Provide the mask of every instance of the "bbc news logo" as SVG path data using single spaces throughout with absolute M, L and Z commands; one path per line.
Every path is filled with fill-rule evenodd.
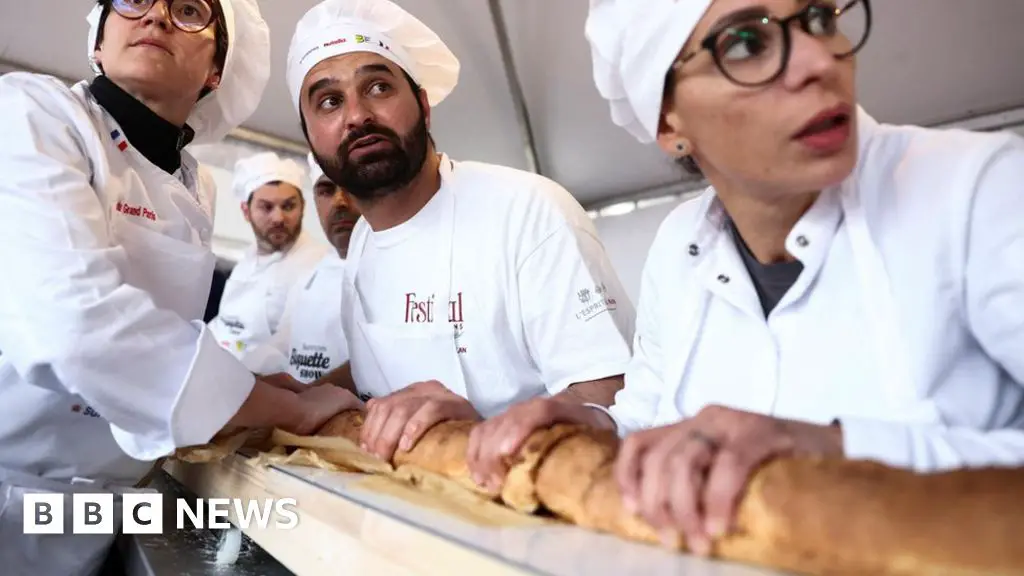
M 255 500 L 218 498 L 194 500 L 195 506 L 190 506 L 188 499 L 178 498 L 176 502 L 176 528 L 180 530 L 187 528 L 186 519 L 192 528 L 226 529 L 233 526 L 228 520 L 232 511 L 239 527 L 245 530 L 254 525 L 261 529 L 272 528 L 286 530 L 294 529 L 298 523 L 295 500 L 291 498 Z M 116 508 L 113 494 L 72 494 L 71 534 L 114 534 Z M 162 494 L 126 494 L 122 495 L 121 531 L 126 534 L 162 534 L 164 529 L 164 498 Z M 25 534 L 62 534 L 66 533 L 64 508 L 65 499 L 62 493 L 39 493 L 24 495 L 23 530 Z

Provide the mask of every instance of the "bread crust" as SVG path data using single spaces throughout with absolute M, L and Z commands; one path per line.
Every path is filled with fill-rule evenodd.
M 1019 526 L 1024 519 L 1024 469 L 999 468 L 969 469 L 925 475 L 872 462 L 794 457 L 771 460 L 755 472 L 740 502 L 733 531 L 713 543 L 714 557 L 808 574 L 894 576 L 926 574 L 1007 576 L 1024 574 L 1024 537 Z M 501 495 L 489 494 L 472 481 L 465 458 L 472 421 L 448 421 L 431 428 L 410 452 L 397 451 L 391 463 L 414 484 L 417 469 L 448 478 L 471 492 L 499 500 L 519 512 L 533 513 L 545 510 L 582 527 L 652 544 L 659 542 L 657 531 L 642 519 L 627 512 L 612 471 L 620 443 L 614 433 L 561 424 L 533 432 L 512 464 Z M 347 411 L 330 420 L 317 434 L 321 436 L 344 437 L 357 443 L 363 415 Z M 681 538 L 674 547 L 685 551 L 685 543 Z

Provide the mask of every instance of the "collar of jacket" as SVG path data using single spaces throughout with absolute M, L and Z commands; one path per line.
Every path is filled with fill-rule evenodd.
M 694 266 L 701 261 L 716 241 L 719 233 L 725 230 L 730 220 L 715 192 L 713 187 L 708 187 L 697 201 L 701 202 L 701 206 L 696 213 L 697 222 L 691 227 L 692 233 L 688 240 L 687 248 L 691 258 L 689 260 Z M 835 188 L 844 194 L 857 193 L 856 183 L 866 162 L 879 162 L 883 159 L 871 156 L 870 144 L 875 135 L 881 130 L 879 123 L 859 106 L 854 112 L 857 116 L 858 144 L 858 156 L 855 168 L 843 183 Z
M 181 150 L 194 139 L 194 131 L 190 126 L 180 128 L 162 118 L 142 103 L 129 94 L 104 75 L 99 75 L 89 85 L 90 92 L 97 101 L 116 121 L 130 144 L 151 162 L 169 174 L 174 174 L 181 167 Z

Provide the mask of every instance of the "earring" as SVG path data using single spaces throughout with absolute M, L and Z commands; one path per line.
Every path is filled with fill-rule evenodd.
M 688 155 L 689 151 L 689 147 L 687 142 L 683 141 L 678 141 L 675 146 L 677 151 L 680 156 L 684 156 Z

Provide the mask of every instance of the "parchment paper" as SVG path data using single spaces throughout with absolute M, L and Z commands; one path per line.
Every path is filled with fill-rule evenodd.
M 301 437 L 276 429 L 271 439 L 274 444 L 301 448 L 279 462 L 332 470 L 354 470 L 367 474 L 352 487 L 387 495 L 452 516 L 477 525 L 496 527 L 534 526 L 547 524 L 555 521 L 546 518 L 518 512 L 466 489 L 457 482 L 414 466 L 406 465 L 396 469 L 388 463 L 368 454 L 348 439 L 337 437 Z M 268 462 L 272 456 L 262 456 Z

